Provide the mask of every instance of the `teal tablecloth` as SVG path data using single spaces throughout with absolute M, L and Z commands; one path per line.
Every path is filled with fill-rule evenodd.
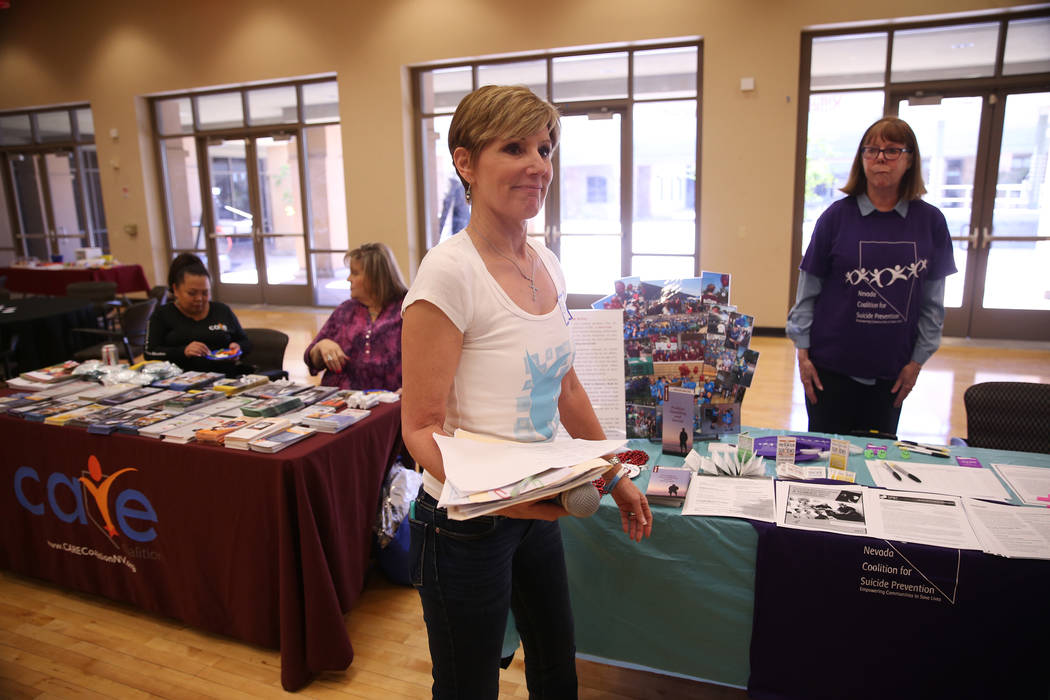
M 652 537 L 637 545 L 624 536 L 612 498 L 606 496 L 598 513 L 588 519 L 561 518 L 575 622 L 578 653 L 586 657 L 741 687 L 747 686 L 753 609 L 757 533 L 748 521 L 730 518 L 682 516 L 679 508 L 653 505 L 654 525 Z M 1050 455 L 971 448 L 952 447 L 952 464 L 956 455 L 976 457 L 986 469 L 994 462 L 1050 467 Z M 661 454 L 659 444 L 632 439 L 631 449 L 644 449 L 650 456 L 649 467 L 634 481 L 644 492 L 653 465 L 681 466 L 683 458 Z M 848 469 L 857 474 L 857 484 L 874 485 L 861 453 L 849 458 Z M 851 438 L 861 448 L 868 443 L 887 446 L 888 459 L 901 459 L 893 441 Z M 807 434 L 795 431 L 746 428 L 752 435 Z M 934 457 L 914 454 L 911 461 L 949 463 Z M 773 459 L 765 459 L 768 474 L 773 475 Z M 698 452 L 706 455 L 706 444 L 697 445 Z

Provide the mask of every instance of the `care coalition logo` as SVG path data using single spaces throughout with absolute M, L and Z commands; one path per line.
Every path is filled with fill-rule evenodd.
M 34 467 L 22 466 L 15 472 L 14 487 L 17 502 L 34 516 L 53 517 L 72 525 L 95 526 L 117 550 L 128 548 L 120 546 L 121 537 L 140 544 L 156 540 L 157 534 L 153 525 L 158 521 L 153 507 L 146 495 L 136 489 L 123 487 L 122 476 L 139 470 L 133 467 L 126 467 L 105 475 L 98 459 L 92 454 L 88 459 L 87 469 L 74 479 L 60 472 L 53 472 L 43 477 Z
M 87 516 L 110 540 L 115 545 L 120 533 L 114 525 L 109 506 L 109 494 L 118 477 L 126 473 L 137 471 L 136 467 L 126 467 L 119 470 L 108 476 L 103 474 L 99 460 L 92 454 L 88 460 L 88 470 L 86 474 L 82 473 L 78 480 L 83 490 L 83 501 L 91 503 L 86 496 L 91 496 L 95 508 L 86 508 Z

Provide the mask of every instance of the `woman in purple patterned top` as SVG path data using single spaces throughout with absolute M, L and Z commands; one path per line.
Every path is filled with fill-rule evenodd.
M 350 251 L 345 258 L 350 267 L 351 298 L 336 308 L 303 355 L 312 376 L 325 369 L 321 384 L 346 389 L 400 391 L 402 381 L 401 354 L 401 333 L 402 323 L 400 307 L 407 290 L 392 251 L 384 243 L 369 243 Z

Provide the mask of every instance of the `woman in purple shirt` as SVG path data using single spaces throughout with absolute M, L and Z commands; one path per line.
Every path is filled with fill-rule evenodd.
M 402 382 L 401 355 L 401 333 L 402 323 L 400 307 L 407 290 L 392 251 L 384 243 L 368 243 L 350 251 L 345 258 L 350 267 L 351 298 L 336 308 L 304 353 L 304 359 L 312 375 L 325 370 L 321 385 L 360 390 L 380 389 L 398 392 Z

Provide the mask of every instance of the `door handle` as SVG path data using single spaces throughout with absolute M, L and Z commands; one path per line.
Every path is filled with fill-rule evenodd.
M 980 243 L 980 228 L 972 228 L 967 235 L 968 243 L 967 250 L 976 250 Z

